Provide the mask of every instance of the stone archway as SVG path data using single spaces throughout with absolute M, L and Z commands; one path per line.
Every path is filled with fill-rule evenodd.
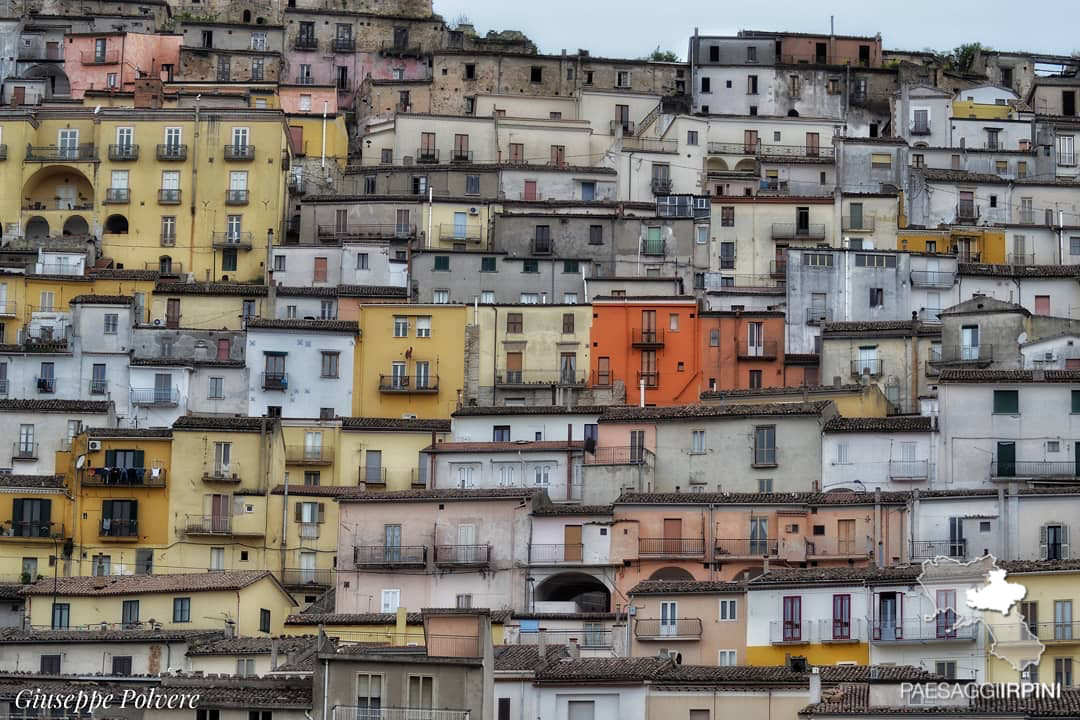
M 104 233 L 109 234 L 128 234 L 129 230 L 129 223 L 125 216 L 119 214 L 115 214 L 109 216 L 106 220 L 104 226 Z
M 73 215 L 68 217 L 63 226 L 62 234 L 65 236 L 85 236 L 90 234 L 90 229 L 86 219 L 79 215 Z
M 49 64 L 40 64 L 27 69 L 22 75 L 28 79 L 45 79 L 49 92 L 49 96 L 61 95 L 62 96 L 70 94 L 70 83 L 67 75 L 63 70 L 61 65 Z
M 38 216 L 33 216 L 27 222 L 25 228 L 25 235 L 28 240 L 43 240 L 49 237 L 50 227 L 48 222 L 44 217 Z
M 536 586 L 534 596 L 535 602 L 573 602 L 579 612 L 609 612 L 611 605 L 611 592 L 600 579 L 586 573 L 573 571 L 557 574 L 546 578 Z
M 691 573 L 681 567 L 670 566 L 659 569 L 652 573 L 648 580 L 677 581 L 694 581 L 695 579 Z

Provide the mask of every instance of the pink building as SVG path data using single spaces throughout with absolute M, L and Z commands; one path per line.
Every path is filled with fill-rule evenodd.
M 69 34 L 65 36 L 64 69 L 68 79 L 72 98 L 79 99 L 89 90 L 102 90 L 133 91 L 135 79 L 142 77 L 160 77 L 167 80 L 178 64 L 182 36 L 138 33 L 109 32 Z
M 300 85 L 328 86 L 336 88 L 341 108 L 352 108 L 354 98 L 365 79 L 380 80 L 428 80 L 428 69 L 425 59 L 421 57 L 394 57 L 375 52 L 335 52 L 331 62 L 327 62 L 325 54 L 318 49 L 307 49 L 294 46 L 288 53 L 288 70 L 282 74 L 282 82 Z

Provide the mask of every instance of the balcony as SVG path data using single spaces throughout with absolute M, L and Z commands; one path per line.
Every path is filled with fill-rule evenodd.
M 323 589 L 331 587 L 334 583 L 334 572 L 330 569 L 300 568 L 286 568 L 281 574 L 281 582 L 286 588 L 295 589 Z
M 233 248 L 245 250 L 251 250 L 253 246 L 253 232 L 237 232 L 228 231 L 224 232 L 212 232 L 212 246 L 217 249 Z
M 989 344 L 981 345 L 955 345 L 931 346 L 929 362 L 933 364 L 968 365 L 981 365 L 988 366 L 993 360 L 993 345 Z
M 664 347 L 665 341 L 663 328 L 657 329 L 632 329 L 631 346 L 637 348 L 660 348 Z
M 133 161 L 139 159 L 139 145 L 135 144 L 110 144 L 108 147 L 108 156 L 111 161 Z
M 440 157 L 440 150 L 437 148 L 426 147 L 417 149 L 414 157 L 417 164 L 435 164 L 439 163 Z
M 293 47 L 298 50 L 316 50 L 318 47 L 317 39 L 313 36 L 305 35 L 300 35 L 294 40 Z
M 641 241 L 640 253 L 644 255 L 650 255 L 663 256 L 666 251 L 666 241 L 662 238 L 646 238 Z
M 159 239 L 161 247 L 175 247 L 176 243 L 176 235 L 173 233 L 161 233 Z
M 331 720 L 475 720 L 473 711 L 469 710 L 435 709 L 424 709 L 383 706 L 376 709 L 365 707 L 335 705 L 332 710 Z
M 1070 461 L 1061 462 L 1016 460 L 1008 461 L 998 461 L 991 462 L 991 478 L 1003 478 L 1073 479 L 1080 477 L 1080 469 L 1076 462 Z
M 107 188 L 104 200 L 104 204 L 126 204 L 130 202 L 130 188 Z
M 553 564 L 557 565 L 567 563 L 582 563 L 584 555 L 584 544 L 529 544 L 529 563 L 538 565 Z
M 624 120 L 611 120 L 609 123 L 609 131 L 613 136 L 620 127 L 625 137 L 634 135 L 636 131 L 636 124 L 634 121 Z
M 334 37 L 331 43 L 332 51 L 336 53 L 347 53 L 354 52 L 356 45 L 354 37 Z
M 184 144 L 168 143 L 170 144 L 158 144 L 156 147 L 156 156 L 158 161 L 186 161 L 188 146 Z
M 778 355 L 778 341 L 762 341 L 756 344 L 751 345 L 747 340 L 741 339 L 738 346 L 737 355 L 739 360 L 754 360 L 775 359 Z
M 646 388 L 653 388 L 658 387 L 659 379 L 659 373 L 655 371 L 639 371 L 637 374 L 637 382 L 639 386 L 643 383 Z
M 80 60 L 83 65 L 103 65 L 118 64 L 120 60 L 120 54 L 118 50 L 107 50 L 103 52 L 91 51 L 82 51 Z
M 288 181 L 288 191 L 295 194 L 306 194 L 306 185 L 303 177 L 295 175 L 290 175 Z
M 1036 635 L 1041 642 L 1054 644 L 1059 643 L 1071 643 L 1080 642 L 1080 622 L 1072 621 L 1062 621 L 1058 622 L 1045 622 L 1028 624 L 1029 631 Z
M 441 567 L 484 567 L 490 564 L 491 547 L 487 545 L 437 545 L 435 549 L 434 564 Z
M 379 392 L 394 393 L 437 393 L 439 389 L 439 376 L 379 375 Z
M 1007 255 L 1007 260 L 1006 264 L 1014 266 L 1027 266 L 1035 264 L 1035 257 L 1034 253 L 1023 253 L 1021 254 L 1011 253 Z
M 11 519 L 0 524 L 0 539 L 7 538 L 17 538 L 21 540 L 44 540 L 51 541 L 55 538 L 64 537 L 64 525 L 46 520 L 17 520 Z
M 134 541 L 138 539 L 138 523 L 137 519 L 126 519 L 104 518 L 100 520 L 99 529 L 99 538 L 114 538 Z
M 834 151 L 832 147 L 823 147 L 816 145 L 790 145 L 768 144 L 758 144 L 758 155 L 764 159 L 787 160 L 795 159 L 810 160 L 818 160 L 830 162 L 834 160 Z
M 536 255 L 551 255 L 553 252 L 553 241 L 548 237 L 534 237 L 531 241 L 531 254 Z
M 16 315 L 17 307 L 17 303 L 14 301 L 4 300 L 6 301 L 0 301 L 0 317 L 10 317 Z
M 0 161 L 7 160 L 8 155 L 7 150 L 7 144 L 0 144 Z
M 715 559 L 750 559 L 768 557 L 776 557 L 778 553 L 778 540 L 774 538 L 761 539 L 757 538 L 717 539 L 715 541 Z
M 384 238 L 411 239 L 416 237 L 417 226 L 413 224 L 379 223 L 367 223 L 369 224 L 317 225 L 317 236 L 319 240 L 330 239 L 337 241 L 349 239 L 373 239 Z
M 929 472 L 930 464 L 928 460 L 889 460 L 889 479 L 896 481 L 916 481 L 929 479 Z
M 86 486 L 148 487 L 160 488 L 166 485 L 166 470 L 162 468 L 143 468 L 93 467 L 87 469 L 83 477 L 81 485 Z
M 978 221 L 980 214 L 979 208 L 973 203 L 961 203 L 956 206 L 956 213 L 955 224 L 971 224 Z
M 354 564 L 357 569 L 372 567 L 383 568 L 407 568 L 411 567 L 424 568 L 427 564 L 427 546 L 384 545 L 354 546 Z
M 779 258 L 771 261 L 770 264 L 770 277 L 776 279 L 786 278 L 786 274 L 788 266 L 788 262 L 786 258 Z
M 176 407 L 180 401 L 180 393 L 178 388 L 175 387 L 171 389 L 165 388 L 131 388 L 130 393 L 130 400 L 133 405 L 153 407 Z
M 80 144 L 82 145 L 48 146 L 28 146 L 25 158 L 26 162 L 60 162 L 83 161 L 97 161 L 96 146 L 92 144 Z
M 287 373 L 273 372 L 264 372 L 262 375 L 262 380 L 261 384 L 264 391 L 286 391 L 289 385 Z
M 875 217 L 866 215 L 853 217 L 849 215 L 842 216 L 842 227 L 844 232 L 850 232 L 854 233 L 863 232 L 875 232 Z
M 850 365 L 850 372 L 853 377 L 860 377 L 864 376 L 879 377 L 883 374 L 883 359 L 861 359 L 851 360 Z
M 814 625 L 813 621 L 805 620 L 771 620 L 769 624 L 770 628 L 770 644 L 777 645 L 792 645 L 807 644 L 811 641 L 812 631 Z
M 255 145 L 234 143 L 224 146 L 224 159 L 228 161 L 250 161 L 254 160 L 255 154 Z
M 158 189 L 158 204 L 163 205 L 178 205 L 181 201 L 181 190 L 177 189 Z
M 478 224 L 469 224 L 465 225 L 457 224 L 439 224 L 439 239 L 461 242 L 481 243 L 482 239 L 482 226 Z
M 831 309 L 814 307 L 806 308 L 806 324 L 810 326 L 819 326 L 832 321 L 833 315 Z
M 654 195 L 663 195 L 670 194 L 672 189 L 672 179 L 665 177 L 653 177 L 651 180 L 651 190 Z
M 623 140 L 622 147 L 624 151 L 655 153 L 678 153 L 678 144 L 676 140 L 667 140 L 646 138 L 624 135 Z
M 55 377 L 37 377 L 35 380 L 35 385 L 38 393 L 47 394 L 53 394 L 56 390 L 56 381 Z
M 585 453 L 584 465 L 650 465 L 653 458 L 653 452 L 641 446 L 603 446 L 595 448 L 592 453 Z
M 521 632 L 518 636 L 517 643 L 521 645 L 538 645 L 542 635 L 546 644 L 555 645 L 567 645 L 574 642 L 584 649 L 611 649 L 613 645 L 613 631 L 608 629 L 590 628 L 585 628 L 574 630 L 541 630 L 537 632 Z
M 238 206 L 247 205 L 249 201 L 249 191 L 245 189 L 231 189 L 226 190 L 225 203 L 227 205 Z
M 204 466 L 203 472 L 201 478 L 203 482 L 220 483 L 239 483 L 241 480 L 241 468 L 240 463 L 233 461 L 231 463 L 225 464 L 214 463 L 212 469 Z
M 944 540 L 931 541 L 923 540 L 911 540 L 911 561 L 918 561 L 940 557 L 945 557 L 962 560 L 967 558 L 967 539 L 951 540 Z
M 296 85 L 307 86 L 314 85 L 315 83 L 313 76 L 309 75 L 298 75 L 296 81 Z
M 556 370 L 505 370 L 499 369 L 496 374 L 495 383 L 496 387 L 519 387 L 535 385 L 549 386 L 553 385 L 570 386 L 584 386 L 586 381 L 586 372 L 574 369 Z
M 35 442 L 23 442 L 17 441 L 13 443 L 12 456 L 12 460 L 36 461 L 39 456 L 39 444 Z
M 950 622 L 945 614 L 939 614 L 934 621 L 927 622 L 922 620 L 895 622 L 873 621 L 870 626 L 872 642 L 920 643 L 933 642 L 974 642 L 978 636 L 977 623 L 959 627 L 952 627 L 959 618 Z
M 927 135 L 931 134 L 931 125 L 927 122 L 917 122 L 909 124 L 909 131 L 911 135 Z
M 790 223 L 773 223 L 771 227 L 771 235 L 774 240 L 824 240 L 826 236 L 825 225 L 820 223 L 810 223 L 806 224 Z
M 808 558 L 848 558 L 853 557 L 860 558 L 869 556 L 870 551 L 865 540 L 860 542 L 852 538 L 828 538 L 814 535 L 815 539 L 806 541 L 806 554 Z
M 702 635 L 702 620 L 698 618 L 680 618 L 672 620 L 640 618 L 634 622 L 634 634 L 637 639 L 643 641 L 672 641 L 676 640 L 689 641 L 699 640 Z
M 591 386 L 601 388 L 609 388 L 613 387 L 615 382 L 614 373 L 609 370 L 606 371 L 594 370 L 591 373 Z
M 185 515 L 184 534 L 191 535 L 232 535 L 234 530 L 232 516 L 224 515 Z
M 334 446 L 321 445 L 287 445 L 285 449 L 286 462 L 290 464 L 311 465 L 328 465 L 333 463 L 335 454 Z
M 955 282 L 955 273 L 951 271 L 917 271 L 913 270 L 911 273 L 911 282 L 913 287 L 930 288 L 951 288 Z
M 473 153 L 471 150 L 459 149 L 453 149 L 451 156 L 451 163 L 473 163 Z
M 757 151 L 757 143 L 719 142 L 708 142 L 708 154 L 715 154 L 746 155 L 756 155 Z
M 4 397 L 8 396 L 10 383 L 6 378 L 0 378 L 0 396 Z
M 701 558 L 704 554 L 704 540 L 700 538 L 686 538 L 665 537 L 661 538 L 639 538 L 638 545 L 638 557 L 667 558 Z

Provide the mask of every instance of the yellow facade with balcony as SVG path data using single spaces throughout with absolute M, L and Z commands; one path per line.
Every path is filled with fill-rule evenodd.
M 592 305 L 485 305 L 476 312 L 478 359 L 478 386 L 485 387 L 517 383 L 526 386 L 560 383 L 584 386 L 590 380 L 587 376 L 590 366 L 590 336 L 592 324 Z
M 65 542 L 72 537 L 72 504 L 62 476 L 38 476 L 8 475 L 0 477 L 0 574 L 3 582 L 32 582 L 41 577 L 51 577 L 55 571 L 62 575 L 66 572 L 62 562 L 54 569 L 49 558 L 63 557 Z
M 246 317 L 266 317 L 270 315 L 266 286 L 208 283 L 180 283 L 162 282 L 155 287 L 150 304 L 149 313 L 151 321 L 164 327 L 177 327 L 193 329 L 213 329 L 244 330 Z
M 959 119 L 1009 120 L 1016 117 L 1015 109 L 1010 105 L 991 103 L 979 103 L 968 100 L 952 100 L 953 117 Z
M 449 418 L 464 387 L 465 331 L 469 307 L 448 305 L 383 304 L 361 306 L 360 325 L 364 337 L 356 345 L 354 416 L 394 418 L 413 416 L 420 418 Z
M 85 248 L 86 239 L 101 238 L 102 252 L 129 269 L 159 269 L 168 273 L 191 273 L 199 280 L 259 280 L 263 278 L 269 230 L 280 237 L 290 157 L 284 116 L 279 110 L 213 109 L 75 108 L 0 112 L 0 186 L 19 189 L 0 196 L 0 225 L 33 242 L 54 237 Z
M 287 618 L 283 630 L 284 636 L 307 636 L 316 634 L 321 630 L 329 637 L 348 642 L 367 642 L 397 646 L 406 646 L 412 644 L 423 645 L 425 640 L 424 622 L 421 612 L 409 612 L 403 607 L 399 607 L 396 613 L 370 613 L 352 616 L 342 615 L 327 616 L 318 614 L 295 614 Z M 509 611 L 492 611 L 491 634 L 493 644 L 500 645 L 505 641 L 505 622 L 509 617 Z
M 340 114 L 328 116 L 325 122 L 319 114 L 290 114 L 285 118 L 290 129 L 297 128 L 295 135 L 303 138 L 303 148 L 293 148 L 298 157 L 302 156 L 308 160 L 308 168 L 314 160 L 321 162 L 324 157 L 327 163 L 334 163 L 340 170 L 344 170 L 348 161 L 348 132 L 344 116 Z M 308 187 L 307 190 L 318 193 L 325 192 L 325 189 Z
M 491 218 L 490 207 L 480 196 L 474 202 L 447 201 L 436 198 L 432 203 L 425 202 L 421 204 L 419 223 L 417 229 L 427 238 L 426 247 L 430 249 L 450 249 L 464 245 L 465 249 L 483 249 L 488 247 L 489 238 L 488 233 Z
M 430 419 L 411 420 L 399 418 L 356 417 L 341 419 L 340 454 L 342 460 L 340 484 L 353 486 L 362 484 L 369 490 L 399 491 L 426 486 L 424 470 L 418 466 L 419 452 L 427 446 L 448 439 L 450 435 L 450 420 Z
M 956 227 L 946 230 L 902 229 L 897 232 L 896 249 L 919 253 L 956 254 L 960 262 L 975 262 L 993 264 L 1002 264 L 1006 262 L 1006 247 L 1004 230 L 995 228 Z

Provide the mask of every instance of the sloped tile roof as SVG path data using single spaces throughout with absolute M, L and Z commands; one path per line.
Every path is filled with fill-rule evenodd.
M 539 649 L 536 645 L 496 645 L 494 649 L 495 671 L 515 672 L 535 671 L 551 663 L 559 661 L 569 656 L 565 645 L 546 645 L 544 658 L 540 656 Z
M 378 492 L 371 492 L 358 488 L 351 488 L 353 492 L 340 498 L 342 502 L 376 503 L 411 502 L 434 502 L 455 501 L 528 499 L 541 490 L 522 488 L 424 489 Z
M 70 305 L 83 304 L 116 305 L 129 305 L 133 303 L 135 299 L 131 296 L 117 295 L 104 295 L 84 294 L 73 297 L 69 302 Z
M 532 405 L 528 406 L 465 406 L 452 413 L 450 417 L 501 416 L 546 415 L 566 415 L 575 414 L 598 415 L 604 412 L 608 406 L 597 405 L 581 406 L 559 406 Z
M 276 643 L 278 651 L 283 658 L 286 653 L 306 650 L 314 647 L 318 637 L 310 634 L 302 636 L 285 636 L 277 638 L 265 637 L 236 637 L 228 638 L 217 636 L 195 643 L 187 651 L 187 656 L 206 655 L 224 655 L 249 654 L 270 655 Z
M 252 570 L 154 575 L 140 575 L 95 577 L 91 576 L 56 578 L 56 594 L 64 596 L 107 596 L 154 593 L 215 591 L 243 589 L 265 578 L 274 578 L 269 571 Z M 53 594 L 54 578 L 46 578 L 26 587 L 22 594 L 32 596 Z
M 275 419 L 246 417 L 204 416 L 182 416 L 172 426 L 174 430 L 193 430 L 231 432 L 259 432 L 265 427 L 268 431 L 274 428 L 277 422 Z
M 355 334 L 359 333 L 359 324 L 354 321 L 326 320 L 280 319 L 272 319 L 252 318 L 245 323 L 248 330 L 266 329 L 316 331 L 327 332 L 342 332 Z
M 153 292 L 157 294 L 182 295 L 226 295 L 250 297 L 255 296 L 266 296 L 268 292 L 267 285 L 237 283 L 211 282 L 171 282 L 161 281 L 156 284 Z
M 778 584 L 852 583 L 875 582 L 900 582 L 917 578 L 923 571 L 921 566 L 896 566 L 883 568 L 840 566 L 833 567 L 799 568 L 770 570 L 750 580 L 748 584 L 749 589 Z
M 172 429 L 167 427 L 160 428 L 89 428 L 83 431 L 91 438 L 172 438 Z
M 663 672 L 670 669 L 674 663 L 670 658 L 648 657 L 627 657 L 605 658 L 583 658 L 563 660 L 545 665 L 536 671 L 536 681 L 565 681 L 578 682 L 595 681 L 645 681 L 655 679 Z
M 892 432 L 896 433 L 917 432 L 929 432 L 935 429 L 933 425 L 933 418 L 926 416 L 892 416 L 880 418 L 871 418 L 839 417 L 833 418 L 826 423 L 824 428 L 825 432 L 841 433 Z
M 109 401 L 94 401 L 51 399 L 42 400 L 32 399 L 6 399 L 0 401 L 0 412 L 13 412 L 22 411 L 43 412 L 94 413 L 108 413 L 113 404 Z
M 425 448 L 423 452 L 440 453 L 479 453 L 502 452 L 543 452 L 576 451 L 582 450 L 584 446 L 582 441 L 508 441 L 504 442 L 442 442 Z
M 1053 277 L 1072 278 L 1080 277 L 1080 265 L 1008 265 L 977 263 L 959 263 L 957 267 L 957 273 L 961 275 L 1004 277 L 1049 278 Z
M 451 424 L 449 420 L 437 419 L 420 419 L 361 417 L 347 417 L 343 416 L 337 418 L 341 423 L 342 430 L 355 430 L 376 431 L 380 430 L 395 431 L 411 431 L 426 432 L 431 431 L 445 433 L 451 431 Z
M 1080 370 L 1046 370 L 1041 373 L 1041 379 L 1037 379 L 1037 371 L 1029 370 L 991 370 L 969 369 L 953 369 L 947 368 L 942 370 L 939 379 L 939 383 L 1033 383 L 1037 382 L 1054 383 L 1080 383 Z
M 827 408 L 831 401 L 747 404 L 701 405 L 689 405 L 658 407 L 611 407 L 599 418 L 599 422 L 629 422 L 674 420 L 708 418 L 775 416 L 818 416 Z
M 839 491 L 834 492 L 744 493 L 647 493 L 625 492 L 616 499 L 615 504 L 742 504 L 765 505 L 866 505 L 873 504 L 878 496 L 884 504 L 904 504 L 910 499 L 912 493 L 905 491 L 890 491 L 882 493 Z
M 648 580 L 639 583 L 630 590 L 630 594 L 637 595 L 697 594 L 704 594 L 726 592 L 745 592 L 745 584 L 737 582 L 711 581 L 681 581 L 659 580 Z
M 132 629 L 88 630 L 70 630 L 3 628 L 0 631 L 0 643 L 17 643 L 21 644 L 42 643 L 147 642 L 179 642 L 203 639 L 212 640 L 218 638 L 222 635 L 221 631 Z

